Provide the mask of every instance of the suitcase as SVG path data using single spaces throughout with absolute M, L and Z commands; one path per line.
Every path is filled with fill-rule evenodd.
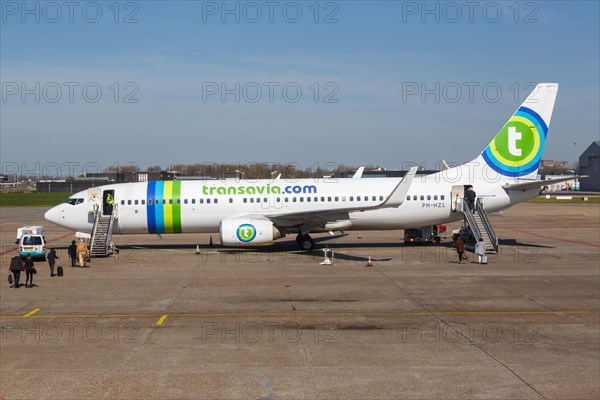
M 482 255 L 481 258 L 481 262 L 482 264 L 486 264 L 488 263 L 488 259 L 487 255 Z
M 57 269 L 57 275 L 60 277 L 62 277 L 64 274 L 63 268 L 60 266 L 58 266 Z

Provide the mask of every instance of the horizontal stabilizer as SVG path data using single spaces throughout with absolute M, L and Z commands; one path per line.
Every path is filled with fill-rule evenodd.
M 587 176 L 579 176 L 573 175 L 575 176 L 566 176 L 559 178 L 552 179 L 546 180 L 540 180 L 525 182 L 516 183 L 504 185 L 503 188 L 506 190 L 526 190 L 530 189 L 541 188 L 546 185 L 568 181 L 576 179 L 584 178 Z

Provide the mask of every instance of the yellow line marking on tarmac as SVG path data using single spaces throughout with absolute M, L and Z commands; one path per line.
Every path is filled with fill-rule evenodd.
M 27 317 L 36 318 L 149 318 L 160 317 L 156 324 L 162 323 L 167 316 L 180 317 L 198 317 L 202 318 L 229 317 L 286 317 L 317 316 L 330 317 L 360 315 L 369 317 L 394 316 L 423 316 L 435 314 L 436 315 L 478 316 L 509 315 L 537 315 L 560 314 L 599 314 L 600 310 L 558 310 L 536 311 L 449 311 L 417 312 L 396 312 L 392 311 L 384 312 L 354 311 L 300 311 L 241 313 L 178 313 L 166 315 L 162 314 L 74 314 L 33 315 L 41 309 L 38 308 L 23 316 L 0 315 L 0 319 L 21 318 Z
M 33 310 L 26 314 L 21 317 L 26 318 L 27 318 L 32 316 L 39 311 L 40 311 L 40 308 L 37 308 Z
M 162 315 L 158 321 L 157 320 L 156 325 L 161 326 L 164 322 L 166 319 L 168 315 Z

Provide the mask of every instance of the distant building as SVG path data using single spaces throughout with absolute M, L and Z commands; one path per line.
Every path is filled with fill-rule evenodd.
M 583 152 L 579 158 L 580 175 L 587 175 L 590 177 L 580 179 L 580 187 L 582 191 L 600 192 L 600 141 L 595 141 Z
M 540 164 L 540 168 L 544 169 L 545 168 L 569 169 L 569 162 L 567 161 L 546 160 L 541 160 Z

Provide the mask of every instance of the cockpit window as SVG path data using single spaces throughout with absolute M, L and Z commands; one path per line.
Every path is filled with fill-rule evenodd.
M 68 198 L 65 202 L 66 204 L 75 205 L 83 203 L 84 199 L 82 198 Z

